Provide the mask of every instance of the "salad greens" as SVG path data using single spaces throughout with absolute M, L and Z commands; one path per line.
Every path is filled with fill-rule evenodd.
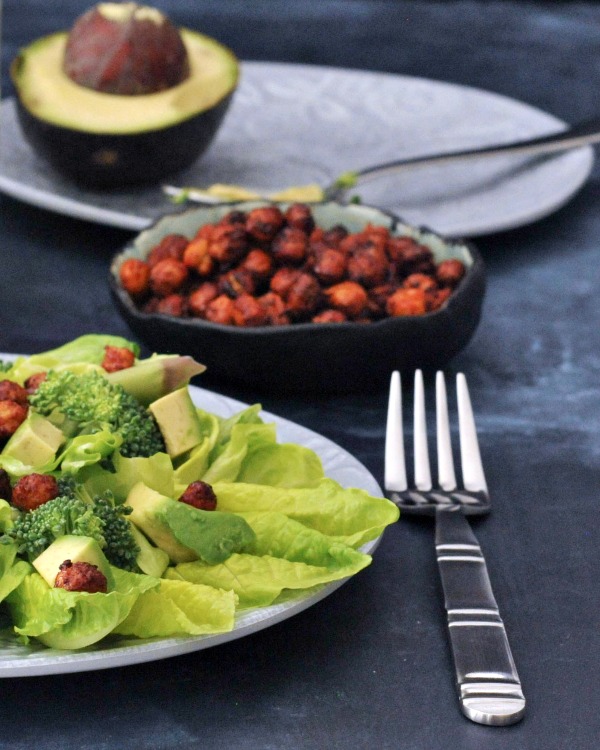
M 24 642 L 32 638 L 54 649 L 81 649 L 110 636 L 143 638 L 222 633 L 234 629 L 237 613 L 249 608 L 268 606 L 318 586 L 356 574 L 372 561 L 359 547 L 377 537 L 399 517 L 396 505 L 359 489 L 345 488 L 325 475 L 318 454 L 304 446 L 278 442 L 275 425 L 264 422 L 258 403 L 225 418 L 191 404 L 195 444 L 183 453 L 170 455 L 166 446 L 177 425 L 168 425 L 168 413 L 155 422 L 151 404 L 183 387 L 204 368 L 187 357 L 157 354 L 142 360 L 135 344 L 119 337 L 89 334 L 48 352 L 16 359 L 0 376 L 24 386 L 29 377 L 45 373 L 45 379 L 29 397 L 28 416 L 0 452 L 0 468 L 11 484 L 0 496 L 0 606 L 10 618 L 14 636 Z M 57 539 L 80 534 L 99 544 L 110 566 L 110 586 L 106 593 L 51 587 L 35 568 L 36 557 Z M 12 504 L 11 494 L 20 479 L 34 474 L 50 475 L 58 481 L 60 495 L 29 511 Z M 211 485 L 217 498 L 217 510 L 206 510 L 178 501 L 188 485 L 200 481 Z M 109 374 L 101 367 L 106 346 L 126 347 L 135 354 L 134 366 Z

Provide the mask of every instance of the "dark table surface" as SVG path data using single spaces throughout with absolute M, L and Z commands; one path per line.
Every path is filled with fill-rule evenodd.
M 560 211 L 531 225 L 476 240 L 488 268 L 488 290 L 481 324 L 471 344 L 447 369 L 467 372 L 478 421 L 482 452 L 494 503 L 492 515 L 476 524 L 529 705 L 522 723 L 496 729 L 473 724 L 459 714 L 430 525 L 405 518 L 386 532 L 371 566 L 316 606 L 270 629 L 212 649 L 153 663 L 95 672 L 5 680 L 2 686 L 0 748 L 154 749 L 159 748 L 402 748 L 418 750 L 593 749 L 600 742 L 600 526 L 599 522 L 600 448 L 600 173 L 597 166 L 581 191 Z M 242 59 L 300 62 L 403 73 L 480 87 L 526 101 L 570 122 L 595 114 L 600 83 L 600 4 L 589 2 L 397 2 L 344 0 L 164 1 L 156 3 L 182 25 L 201 27 L 231 46 Z M 111 303 L 106 278 L 111 257 L 131 236 L 128 232 L 70 219 L 0 196 L 0 351 L 36 352 L 81 334 L 100 331 L 133 337 Z M 254 403 L 322 433 L 351 452 L 382 481 L 386 392 L 332 397 L 283 397 L 210 383 L 212 389 Z M 19 46 L 38 36 L 66 26 L 89 5 L 81 0 L 5 0 L 2 23 L 2 94 L 12 94 L 7 65 Z

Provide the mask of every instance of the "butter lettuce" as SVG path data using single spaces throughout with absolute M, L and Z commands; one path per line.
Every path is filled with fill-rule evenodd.
M 325 477 L 315 487 L 301 488 L 283 488 L 245 483 L 216 483 L 213 487 L 219 501 L 219 509 L 237 513 L 252 511 L 268 512 L 277 511 L 311 528 L 353 547 L 357 547 L 378 537 L 388 525 L 395 522 L 399 516 L 398 506 L 386 499 L 375 497 L 363 490 L 354 488 L 346 489 L 334 480 Z
M 180 635 L 203 635 L 227 632 L 233 628 L 237 601 L 237 597 L 232 590 L 227 591 L 207 585 L 191 583 L 183 580 L 162 579 L 158 589 L 145 592 L 139 596 L 127 617 L 113 630 L 115 634 L 144 638 Z
M 113 567 L 115 590 L 108 593 L 93 593 L 69 591 L 61 588 L 51 588 L 38 573 L 30 573 L 6 598 L 14 625 L 14 631 L 26 640 L 33 636 L 51 648 L 76 650 L 97 642 L 113 631 L 117 625 L 125 619 L 141 593 L 160 585 L 159 579 L 127 572 Z
M 26 576 L 31 572 L 32 568 L 27 561 L 16 559 L 17 551 L 17 544 L 0 544 L 0 602 L 4 600 L 12 591 L 18 587 Z

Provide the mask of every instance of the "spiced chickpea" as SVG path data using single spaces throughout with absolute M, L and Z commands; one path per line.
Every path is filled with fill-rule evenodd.
M 119 269 L 119 279 L 124 289 L 133 297 L 139 297 L 143 296 L 149 291 L 150 273 L 150 266 L 145 261 L 135 258 L 129 258 L 123 262 Z
M 209 239 L 202 237 L 195 237 L 187 246 L 183 255 L 183 263 L 201 277 L 206 277 L 210 275 L 215 267 L 215 262 L 209 252 Z
M 226 214 L 222 217 L 219 223 L 224 224 L 238 224 L 245 225 L 246 220 L 247 216 L 245 212 L 240 210 L 234 209 Z
M 165 315 L 176 317 L 184 317 L 187 311 L 186 299 L 182 294 L 174 293 L 157 300 L 155 312 Z
M 257 281 L 263 281 L 268 279 L 271 275 L 273 271 L 273 262 L 271 256 L 265 251 L 259 248 L 253 248 L 248 253 L 240 265 L 254 276 Z
M 271 254 L 276 261 L 281 264 L 299 265 L 305 260 L 308 246 L 308 240 L 307 236 L 302 230 L 292 227 L 286 227 L 275 237 L 271 246 Z
M 389 282 L 373 287 L 368 290 L 368 308 L 370 313 L 373 318 L 378 318 L 386 316 L 386 304 L 388 299 L 394 292 L 398 288 L 395 284 Z
M 436 273 L 436 277 L 440 285 L 443 286 L 455 287 L 460 282 L 464 276 L 466 271 L 464 264 L 458 259 L 447 259 L 440 262 L 437 266 Z
M 421 288 L 400 288 L 389 297 L 386 304 L 386 311 L 391 317 L 421 315 L 427 312 L 427 296 L 425 291 Z
M 107 345 L 105 347 L 105 351 L 101 366 L 107 372 L 114 372 L 132 367 L 135 361 L 135 355 L 131 350 L 125 347 L 118 347 Z
M 384 249 L 370 243 L 365 246 L 357 248 L 350 256 L 348 260 L 348 275 L 350 280 L 355 281 L 366 287 L 372 287 L 383 283 L 389 274 L 389 263 Z
M 352 281 L 344 281 L 325 290 L 325 295 L 331 307 L 341 311 L 349 318 L 357 318 L 362 315 L 367 305 L 367 294 L 364 288 L 356 282 Z
M 340 310 L 326 309 L 311 318 L 311 322 L 316 323 L 338 323 L 347 321 L 347 316 Z
M 108 584 L 106 576 L 99 569 L 96 565 L 83 561 L 72 562 L 71 560 L 65 560 L 59 567 L 59 571 L 55 579 L 54 588 L 62 588 L 71 591 L 94 593 L 107 593 L 108 589 Z
M 183 262 L 174 258 L 165 258 L 157 263 L 151 268 L 150 277 L 150 283 L 153 293 L 160 297 L 165 297 L 176 292 L 181 288 L 188 277 L 188 270 Z
M 298 278 L 301 272 L 299 269 L 284 267 L 277 270 L 270 280 L 270 289 L 284 299 L 287 295 L 288 291 Z
M 256 282 L 254 277 L 251 272 L 242 267 L 238 267 L 226 272 L 219 277 L 218 284 L 219 293 L 223 293 L 233 298 L 237 297 L 243 294 L 254 294 L 256 287 Z
M 164 237 L 150 252 L 147 258 L 148 265 L 152 267 L 157 263 L 167 258 L 173 258 L 177 260 L 181 260 L 186 247 L 188 243 L 188 239 L 184 236 L 180 234 L 169 234 Z
M 437 289 L 427 296 L 427 302 L 428 310 L 433 311 L 439 309 L 448 299 L 451 295 L 452 291 L 451 287 L 443 287 Z
M 12 504 L 21 511 L 28 512 L 59 496 L 59 488 L 57 480 L 53 476 L 37 473 L 33 473 L 28 475 L 23 476 L 17 481 L 12 490 Z
M 406 277 L 402 283 L 402 288 L 422 288 L 427 294 L 434 291 L 439 287 L 435 279 L 429 275 L 422 273 L 413 273 Z
M 234 299 L 233 310 L 233 320 L 235 325 L 242 327 L 252 327 L 264 325 L 268 322 L 268 316 L 266 310 L 260 303 L 258 299 L 249 294 L 243 294 Z
M 248 213 L 245 226 L 248 233 L 254 238 L 260 242 L 268 242 L 272 240 L 282 227 L 284 223 L 284 216 L 280 209 L 275 206 L 264 206 L 266 207 L 255 208 Z
M 319 304 L 322 295 L 321 288 L 315 277 L 310 274 L 304 272 L 300 272 L 296 279 L 283 297 L 286 307 L 286 311 L 291 319 L 304 319 L 314 313 Z
M 214 227 L 209 244 L 209 253 L 212 258 L 219 263 L 224 264 L 230 264 L 237 263 L 244 255 L 248 248 L 246 233 L 242 224 L 222 224 Z
M 207 304 L 205 316 L 207 320 L 216 323 L 228 325 L 232 324 L 234 321 L 233 311 L 234 313 L 233 300 L 225 294 L 221 294 L 212 300 Z
M 25 387 L 29 395 L 30 395 L 36 392 L 39 386 L 47 377 L 47 372 L 38 372 L 28 377 L 25 382 Z
M 217 505 L 217 498 L 212 486 L 208 483 L 200 480 L 197 480 L 189 484 L 185 490 L 179 498 L 179 501 L 190 505 L 201 510 L 211 511 L 216 509 Z
M 337 249 L 328 247 L 324 247 L 320 252 L 316 253 L 312 271 L 320 282 L 325 286 L 333 284 L 343 280 L 346 275 L 348 267 L 347 257 L 345 253 Z
M 10 437 L 25 419 L 27 415 L 27 407 L 12 400 L 0 400 L 0 440 Z
M 327 246 L 337 248 L 342 241 L 349 235 L 348 230 L 343 226 L 338 224 L 323 232 L 321 239 Z
M 189 294 L 187 302 L 189 311 L 192 316 L 199 317 L 204 317 L 208 303 L 219 295 L 217 283 L 206 281 L 199 286 L 199 287 Z
M 308 205 L 300 203 L 296 203 L 289 206 L 285 213 L 285 220 L 288 226 L 296 228 L 301 230 L 309 236 L 315 227 L 315 222 L 310 208 Z
M 24 387 L 13 381 L 7 379 L 0 381 L 0 400 L 9 400 L 14 401 L 26 407 L 28 406 L 28 392 Z
M 285 304 L 281 296 L 270 290 L 257 299 L 265 311 L 268 324 L 273 325 L 285 325 L 291 323 L 285 309 Z

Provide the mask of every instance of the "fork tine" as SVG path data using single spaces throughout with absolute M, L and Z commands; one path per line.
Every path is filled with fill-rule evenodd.
M 466 490 L 477 492 L 482 491 L 487 493 L 487 486 L 480 453 L 472 407 L 468 390 L 466 379 L 463 373 L 457 373 L 457 392 L 462 475 L 463 483 Z
M 436 375 L 436 433 L 438 472 L 438 482 L 441 488 L 448 491 L 456 489 L 456 479 L 452 454 L 447 398 L 445 380 L 443 372 L 438 371 Z
M 428 450 L 424 392 L 423 375 L 421 370 L 416 370 L 415 374 L 414 389 L 414 476 L 416 488 L 420 490 L 431 490 L 432 484 Z
M 402 426 L 402 404 L 400 375 L 398 371 L 393 371 L 391 378 L 388 406 L 385 449 L 384 484 L 386 490 L 400 492 L 407 490 L 407 482 L 403 439 Z

